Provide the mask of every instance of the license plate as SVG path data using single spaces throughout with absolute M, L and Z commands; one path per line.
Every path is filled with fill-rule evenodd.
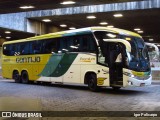
M 140 85 L 141 87 L 146 85 L 144 84 L 146 83 L 141 83 Z

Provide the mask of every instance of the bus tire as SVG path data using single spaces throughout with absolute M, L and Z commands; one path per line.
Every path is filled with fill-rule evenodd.
M 17 71 L 13 71 L 13 76 L 12 77 L 15 81 L 17 83 L 21 83 L 21 81 L 20 76 L 18 71 L 16 70 Z
M 27 71 L 23 71 L 21 75 L 21 77 L 22 83 L 27 84 L 29 83 L 29 77 Z
M 88 76 L 88 86 L 91 91 L 96 92 L 100 89 L 98 87 L 97 84 L 97 79 L 96 74 L 92 73 Z

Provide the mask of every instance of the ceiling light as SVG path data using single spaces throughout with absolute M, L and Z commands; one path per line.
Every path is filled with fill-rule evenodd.
M 136 31 L 140 31 L 142 29 L 138 28 L 133 29 Z
M 6 37 L 6 39 L 10 39 L 12 37 L 7 36 L 9 37 Z
M 31 9 L 36 7 L 33 6 L 22 6 L 18 8 L 25 9 Z
M 77 29 L 75 27 L 71 27 L 68 29 L 72 30 Z
M 67 25 L 65 24 L 61 24 L 60 27 L 67 27 Z
M 149 41 L 154 41 L 154 39 L 152 38 L 150 38 Z
M 123 15 L 121 14 L 115 14 L 112 16 L 117 17 L 123 17 Z
M 51 22 L 51 20 L 49 19 L 44 19 L 41 21 L 46 22 Z
M 110 28 L 113 28 L 115 26 L 112 25 L 110 25 L 106 27 Z
M 59 4 L 66 5 L 75 4 L 77 2 L 71 1 L 66 1 Z
M 157 46 L 160 47 L 159 43 Z
M 9 31 L 5 31 L 6 34 L 10 34 L 12 32 Z
M 145 33 L 142 31 L 136 31 L 139 33 Z
M 92 15 L 91 16 L 87 16 L 87 19 L 95 19 L 97 17 Z
M 102 22 L 98 24 L 102 25 L 107 25 L 109 23 L 105 22 Z

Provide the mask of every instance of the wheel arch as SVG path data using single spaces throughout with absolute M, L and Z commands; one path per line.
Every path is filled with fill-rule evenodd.
M 88 79 L 89 81 L 88 77 L 89 75 L 94 74 L 97 76 L 97 75 L 95 71 L 87 71 L 84 76 L 84 84 L 88 84 Z
M 20 76 L 20 74 L 21 72 L 17 69 L 13 69 L 12 74 L 12 78 L 13 80 L 13 76 L 15 72 L 18 72 Z
M 24 69 L 21 71 L 21 77 L 22 83 L 27 84 L 31 81 L 28 80 L 30 80 L 28 71 Z
M 25 70 L 28 74 L 28 71 L 25 69 L 23 69 L 22 71 L 21 69 L 21 75 Z
M 28 75 L 28 76 L 30 80 L 30 76 L 32 75 L 30 75 L 28 70 L 26 69 L 22 69 L 20 73 L 21 76 L 22 74 L 22 73 L 26 71 Z

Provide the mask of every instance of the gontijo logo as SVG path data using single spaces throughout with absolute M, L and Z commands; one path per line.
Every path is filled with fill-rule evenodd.
M 16 60 L 17 63 L 31 63 L 40 62 L 41 60 L 39 56 L 34 56 L 36 57 L 17 57 Z
M 94 58 L 89 58 L 91 57 L 86 58 L 82 58 L 81 56 L 80 61 L 81 62 L 91 62 L 97 60 Z

